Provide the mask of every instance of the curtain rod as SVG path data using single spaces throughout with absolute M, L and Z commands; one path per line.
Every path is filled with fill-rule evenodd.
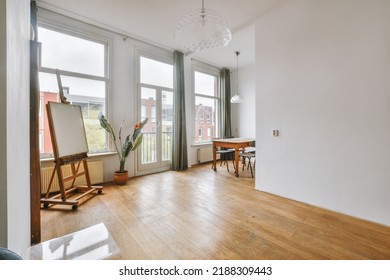
M 195 58 L 191 58 L 191 60 L 199 62 L 215 68 L 222 69 L 227 69 L 231 70 L 227 67 L 213 65 L 209 63 L 199 59 Z

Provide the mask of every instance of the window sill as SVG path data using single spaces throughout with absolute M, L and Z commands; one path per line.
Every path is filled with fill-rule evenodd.
M 212 142 L 208 142 L 206 143 L 192 144 L 191 147 L 197 147 L 208 146 L 212 145 Z
M 98 158 L 103 156 L 107 156 L 114 155 L 117 153 L 115 152 L 104 152 L 100 153 L 88 154 L 88 158 Z M 43 158 L 39 160 L 41 161 L 39 162 L 50 162 L 54 161 L 54 158 Z

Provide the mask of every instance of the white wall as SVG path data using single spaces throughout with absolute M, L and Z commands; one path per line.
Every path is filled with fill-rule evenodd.
M 6 45 L 7 47 L 6 32 L 6 1 L 0 1 L 0 72 L 0 127 L 6 127 L 6 116 L 7 110 L 6 106 L 7 98 L 7 86 L 6 82 L 7 78 L 6 69 L 7 68 L 2 66 L 6 64 L 7 58 Z M 7 147 L 7 136 L 3 129 L 3 133 L 0 133 L 0 193 L 2 194 L 0 197 L 0 225 L 7 225 L 7 159 L 6 155 Z M 0 226 L 0 247 L 7 247 L 7 226 Z
M 256 134 L 256 108 L 255 104 L 256 94 L 255 86 L 256 82 L 255 70 L 256 70 L 255 64 L 252 64 L 239 68 L 239 72 L 238 79 L 239 81 L 238 86 L 239 94 L 244 99 L 243 103 L 235 104 L 231 104 L 232 112 L 232 132 L 235 137 L 255 138 Z M 231 74 L 232 88 L 232 95 L 236 94 L 237 88 L 237 74 L 236 70 Z
M 257 189 L 316 205 L 380 223 L 390 225 L 390 128 L 389 124 L 390 116 L 390 1 L 384 0 L 328 0 L 324 1 L 296 0 L 259 19 L 256 23 L 256 136 L 260 157 L 257 158 L 256 183 Z M 271 129 L 280 129 L 280 138 L 271 136 Z
M 0 142 L 1 150 L 1 160 L 0 164 L 1 174 L 1 197 L 0 202 L 1 206 L 0 217 L 1 226 L 0 235 L 0 246 L 8 247 L 21 255 L 23 249 L 30 245 L 30 205 L 29 146 L 29 47 L 30 21 L 30 0 L 8 0 L 0 2 L 2 17 L 0 32 L 1 44 L 0 61 L 2 65 L 0 75 L 0 103 L 2 114 L 1 119 L 3 131 Z

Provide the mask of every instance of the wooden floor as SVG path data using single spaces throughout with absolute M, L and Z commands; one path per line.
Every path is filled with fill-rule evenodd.
M 41 211 L 42 227 L 42 241 L 54 238 L 103 222 L 120 248 L 120 252 L 112 259 L 168 259 L 172 260 L 211 259 L 382 259 L 390 259 L 390 228 L 357 219 L 255 190 L 254 183 L 249 171 L 245 171 L 237 178 L 223 167 L 213 172 L 208 164 L 193 167 L 184 172 L 167 172 L 130 179 L 126 186 L 105 185 L 103 195 L 96 196 L 80 206 L 76 211 L 66 210 L 45 209 Z

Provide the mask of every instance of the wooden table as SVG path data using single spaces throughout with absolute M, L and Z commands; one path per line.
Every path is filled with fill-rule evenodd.
M 251 146 L 252 142 L 256 139 L 248 138 L 228 138 L 224 139 L 222 138 L 220 139 L 214 139 L 212 140 L 213 144 L 213 156 L 214 168 L 213 166 L 214 171 L 217 171 L 216 158 L 216 152 L 218 147 L 225 148 L 235 149 L 235 176 L 238 177 L 239 175 L 239 157 L 240 149 L 244 149 L 246 147 Z

